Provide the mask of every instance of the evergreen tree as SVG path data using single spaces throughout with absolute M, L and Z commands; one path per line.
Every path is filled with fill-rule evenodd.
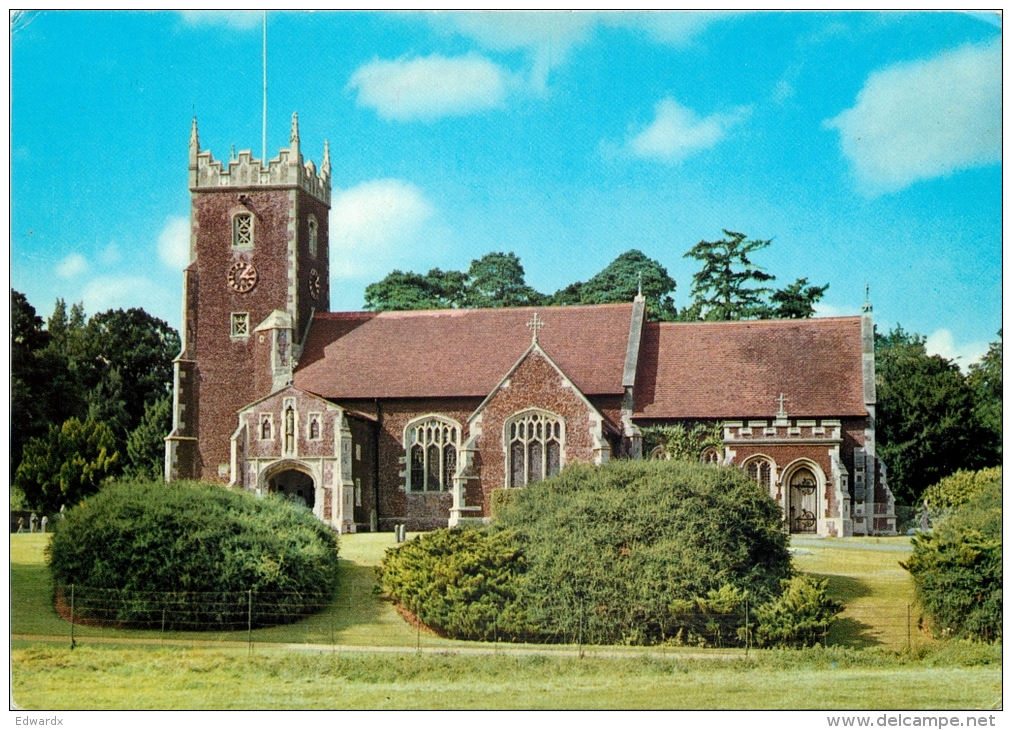
M 126 470 L 129 475 L 141 479 L 159 479 L 163 473 L 165 450 L 164 438 L 172 428 L 172 396 L 167 394 L 157 400 L 147 405 L 142 422 L 128 436 L 126 442 L 127 466 Z
M 784 319 L 796 318 L 811 318 L 815 312 L 814 305 L 821 299 L 828 288 L 829 284 L 820 287 L 808 285 L 808 278 L 801 278 L 792 284 L 771 294 L 770 300 L 773 306 L 772 317 Z
M 51 425 L 46 438 L 32 438 L 25 446 L 23 459 L 16 472 L 15 485 L 24 493 L 27 503 L 46 512 L 55 512 L 63 505 L 74 505 L 85 497 L 98 491 L 106 478 L 114 474 L 118 466 L 119 456 L 115 449 L 115 439 L 109 426 L 91 419 L 82 422 L 72 417 L 61 425 Z
M 993 432 L 982 426 L 975 411 L 974 393 L 957 366 L 943 357 L 926 354 L 923 336 L 906 332 L 899 326 L 887 334 L 876 336 L 877 441 L 879 455 L 887 464 L 890 486 L 899 504 L 917 505 L 923 491 L 930 485 L 960 469 L 978 469 L 1000 463 L 998 442 Z
M 988 351 L 979 362 L 970 366 L 967 380 L 974 393 L 976 415 L 982 426 L 992 433 L 997 444 L 997 451 L 999 462 L 1002 454 L 1002 330 L 998 330 L 998 341 L 991 343 Z

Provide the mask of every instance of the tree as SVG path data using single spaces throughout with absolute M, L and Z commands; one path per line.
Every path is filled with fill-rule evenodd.
M 1002 330 L 998 330 L 998 341 L 991 343 L 988 351 L 979 362 L 969 366 L 968 383 L 974 393 L 976 414 L 980 423 L 994 435 L 997 445 L 999 462 L 1002 452 Z
M 83 416 L 85 409 L 84 398 L 79 383 L 64 352 L 54 346 L 52 336 L 42 328 L 42 320 L 22 293 L 11 290 L 11 441 L 10 477 L 13 479 L 21 459 L 24 446 L 30 439 L 44 437 L 50 424 L 62 422 L 72 416 Z
M 461 306 L 463 302 L 466 277 L 463 273 L 451 270 L 444 272 L 438 268 L 434 268 L 424 275 L 396 270 L 380 281 L 369 285 L 365 291 L 365 308 L 374 311 L 393 311 L 453 308 Z
M 684 321 L 706 320 L 711 321 L 777 318 L 809 318 L 815 313 L 814 305 L 822 298 L 829 285 L 819 286 L 808 285 L 808 278 L 801 278 L 783 289 L 776 290 L 761 284 L 774 281 L 775 277 L 753 264 L 749 257 L 752 252 L 766 248 L 771 244 L 771 240 L 748 240 L 744 234 L 724 230 L 726 238 L 718 241 L 701 241 L 684 255 L 703 262 L 703 268 L 693 276 L 692 303 L 681 312 L 678 318 Z
M 886 335 L 876 335 L 877 438 L 879 455 L 888 466 L 890 486 L 899 504 L 916 505 L 925 488 L 960 469 L 978 469 L 999 463 L 996 439 L 993 433 L 981 425 L 975 412 L 974 393 L 955 364 L 937 355 L 927 355 L 922 336 L 904 331 L 898 326 Z
M 51 424 L 47 437 L 31 439 L 24 448 L 24 455 L 16 473 L 15 484 L 25 495 L 27 503 L 46 512 L 55 512 L 62 504 L 74 505 L 85 497 L 98 491 L 106 478 L 112 475 L 119 462 L 119 456 L 115 449 L 115 439 L 109 426 L 91 419 L 82 422 L 72 417 L 59 426 Z
M 676 311 L 672 295 L 677 284 L 668 274 L 667 270 L 657 261 L 649 258 L 639 250 L 633 249 L 620 255 L 605 268 L 585 283 L 578 282 L 558 291 L 551 299 L 551 303 L 559 305 L 572 304 L 628 303 L 642 290 L 647 302 L 648 311 L 653 319 L 670 320 L 675 319 Z
M 157 400 L 170 390 L 172 381 L 172 359 L 179 353 L 180 343 L 178 333 L 165 322 L 138 308 L 126 310 L 112 310 L 92 316 L 83 331 L 83 346 L 77 363 L 83 386 L 92 393 L 111 394 L 123 401 L 126 417 L 125 428 L 122 437 L 140 423 L 147 405 Z
M 695 258 L 703 264 L 702 269 L 694 275 L 691 293 L 694 299 L 692 313 L 707 321 L 737 320 L 768 317 L 772 311 L 764 298 L 774 291 L 766 286 L 752 286 L 774 280 L 774 276 L 754 265 L 749 258 L 750 253 L 770 246 L 771 240 L 748 240 L 744 234 L 724 230 L 726 238 L 716 241 L 700 241 L 683 256 Z
M 129 475 L 142 479 L 158 479 L 163 471 L 165 452 L 164 438 L 172 428 L 172 397 L 167 394 L 147 405 L 143 419 L 138 427 L 131 432 L 126 440 L 127 466 L 126 470 Z
M 524 278 L 525 274 L 519 258 L 513 253 L 492 252 L 472 262 L 468 272 L 465 293 L 465 305 L 472 308 L 491 308 L 533 306 L 545 304 L 546 297 L 526 284 Z
M 770 298 L 773 307 L 772 318 L 788 319 L 793 318 L 808 318 L 813 316 L 815 312 L 814 305 L 821 299 L 828 288 L 829 284 L 820 287 L 808 285 L 808 278 L 801 278 L 792 284 L 773 293 Z

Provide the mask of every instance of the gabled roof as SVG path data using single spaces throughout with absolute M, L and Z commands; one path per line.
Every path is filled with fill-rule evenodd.
M 584 395 L 623 394 L 622 379 L 633 303 L 586 306 L 396 312 L 317 313 L 313 320 L 295 376 L 295 385 L 330 399 L 464 397 L 486 397 L 530 346 L 531 332 L 525 325 L 536 311 L 545 324 L 538 337 L 541 347 Z
M 703 323 L 645 323 L 635 387 L 635 419 L 691 419 L 772 418 L 778 410 L 776 399 L 782 392 L 786 398 L 785 409 L 789 417 L 863 416 L 867 413 L 863 397 L 861 317 Z

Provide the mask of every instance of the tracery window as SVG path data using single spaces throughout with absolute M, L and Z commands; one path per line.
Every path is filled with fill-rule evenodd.
M 253 216 L 249 213 L 238 213 L 233 216 L 232 223 L 232 246 L 235 248 L 252 248 L 253 244 Z
M 249 336 L 249 314 L 246 312 L 235 312 L 231 314 L 231 338 L 245 338 Z
M 522 487 L 529 483 L 557 474 L 562 466 L 564 443 L 564 427 L 561 418 L 552 414 L 538 411 L 528 411 L 517 416 L 507 422 L 506 429 L 509 488 Z
M 768 492 L 771 492 L 773 468 L 771 463 L 768 459 L 761 457 L 757 457 L 747 462 L 744 467 L 747 475 Z
M 408 490 L 413 491 L 446 491 L 451 487 L 457 464 L 457 456 L 459 448 L 460 427 L 451 420 L 432 417 L 410 426 L 406 432 L 408 469 Z
M 701 462 L 704 464 L 715 465 L 719 465 L 720 461 L 720 455 L 717 449 L 712 447 L 708 447 L 701 453 Z

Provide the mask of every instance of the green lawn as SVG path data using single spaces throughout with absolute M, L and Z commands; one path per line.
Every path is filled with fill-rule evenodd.
M 739 661 L 652 659 L 567 658 L 550 656 L 364 655 L 323 652 L 163 649 L 93 647 L 17 649 L 13 650 L 13 697 L 25 709 L 641 709 L 990 708 L 1001 699 L 1001 667 L 997 666 L 933 666 L 923 661 L 906 661 L 877 652 L 859 652 L 852 650 L 809 651 L 787 661 L 774 652 Z
M 12 679 L 15 701 L 25 709 L 131 708 L 415 708 L 770 708 L 989 708 L 1001 698 L 1001 647 L 967 649 L 932 642 L 916 631 L 916 612 L 911 616 L 913 653 L 899 651 L 907 645 L 906 610 L 913 596 L 909 577 L 898 564 L 909 554 L 908 538 L 837 540 L 795 539 L 792 546 L 799 569 L 829 578 L 831 590 L 847 607 L 829 636 L 830 648 L 795 652 L 712 652 L 693 650 L 626 650 L 633 658 L 606 657 L 604 648 L 591 650 L 584 659 L 559 654 L 565 647 L 546 647 L 546 656 L 516 655 L 511 647 L 483 657 L 460 651 L 477 645 L 441 639 L 412 628 L 373 590 L 375 567 L 394 538 L 389 533 L 342 536 L 341 584 L 333 607 L 293 626 L 254 630 L 252 653 L 243 648 L 159 646 L 161 641 L 246 641 L 247 633 L 148 632 L 77 626 L 78 649 L 69 650 L 69 625 L 53 611 L 50 583 L 43 556 L 46 535 L 11 535 L 12 635 L 49 635 L 52 640 L 13 640 Z M 441 653 L 388 654 L 287 650 L 262 641 L 386 647 L 441 649 Z M 129 646 L 95 643 L 100 638 L 120 640 L 130 637 L 147 643 Z
M 931 639 L 918 629 L 919 608 L 915 604 L 913 581 L 899 563 L 910 557 L 910 537 L 828 539 L 800 538 L 796 536 L 792 540 L 793 554 L 796 566 L 804 572 L 828 579 L 830 593 L 844 603 L 845 609 L 832 627 L 828 637 L 829 643 L 857 647 L 882 646 L 894 649 L 906 648 L 908 639 L 908 606 L 910 643 L 914 646 L 931 643 Z

